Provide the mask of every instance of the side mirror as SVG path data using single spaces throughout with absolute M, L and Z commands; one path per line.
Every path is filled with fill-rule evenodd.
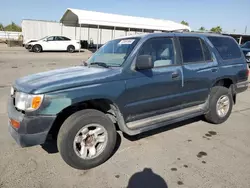
M 136 62 L 136 66 L 135 66 L 137 70 L 139 70 L 152 69 L 154 66 L 152 59 L 153 58 L 149 55 L 140 55 L 139 57 L 138 55 Z
M 46 39 L 42 40 L 45 42 L 48 42 L 48 40 Z

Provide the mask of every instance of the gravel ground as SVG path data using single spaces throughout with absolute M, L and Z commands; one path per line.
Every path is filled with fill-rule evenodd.
M 113 156 L 104 164 L 96 168 L 86 171 L 81 171 L 73 169 L 65 164 L 53 144 L 48 144 L 43 147 L 39 146 L 27 148 L 20 148 L 9 135 L 7 129 L 7 123 L 8 119 L 6 111 L 6 104 L 9 93 L 11 83 L 17 78 L 29 74 L 67 66 L 77 65 L 92 54 L 86 51 L 84 52 L 71 54 L 65 53 L 43 53 L 39 54 L 31 53 L 20 47 L 10 48 L 0 45 L 0 143 L 1 147 L 0 158 L 0 188 L 6 187 L 17 188 L 22 187 L 45 188 L 49 187 L 72 188 L 104 188 L 108 187 L 117 188 L 127 187 L 132 188 L 150 187 L 157 188 L 168 188 L 185 187 L 194 188 L 198 187 L 207 188 L 224 188 L 228 187 L 233 188 L 240 187 L 245 188 L 250 187 L 250 136 L 250 129 L 249 125 L 250 117 L 250 90 L 238 96 L 237 101 L 232 114 L 227 122 L 217 126 L 209 124 L 197 118 L 154 131 L 135 137 L 124 137 L 120 132 L 117 144 L 117 149 Z

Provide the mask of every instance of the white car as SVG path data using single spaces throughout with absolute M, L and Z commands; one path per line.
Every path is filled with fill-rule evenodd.
M 39 40 L 31 42 L 28 43 L 26 47 L 29 51 L 37 52 L 48 51 L 67 51 L 71 53 L 75 52 L 75 51 L 80 49 L 81 45 L 79 40 L 72 40 L 66 37 L 62 36 L 48 36 Z

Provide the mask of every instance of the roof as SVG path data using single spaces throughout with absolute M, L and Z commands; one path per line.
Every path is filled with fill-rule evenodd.
M 85 25 L 93 25 L 106 26 L 115 27 L 132 28 L 139 29 L 158 30 L 162 31 L 183 30 L 191 30 L 190 27 L 172 21 L 166 20 L 148 18 L 138 17 L 127 16 L 114 14 L 105 13 L 90 11 L 74 9 L 68 8 L 62 17 L 60 21 L 61 22 L 65 25 L 76 25 L 80 24 Z
M 141 34 L 133 35 L 123 36 L 115 39 L 120 39 L 133 38 L 137 37 L 141 38 L 148 37 L 146 38 L 151 37 L 156 37 L 173 36 L 180 36 L 178 37 L 184 36 L 189 37 L 187 36 L 192 37 L 204 37 L 202 36 L 207 37 L 212 36 L 223 37 L 227 37 L 229 36 L 220 35 L 222 34 L 210 33 L 204 33 L 186 32 L 164 32 L 160 33 L 155 33 Z

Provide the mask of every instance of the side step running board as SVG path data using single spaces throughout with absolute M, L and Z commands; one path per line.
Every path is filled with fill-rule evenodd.
M 176 122 L 173 120 L 186 119 L 185 116 L 190 118 L 191 117 L 199 115 L 203 113 L 204 113 L 204 106 L 206 105 L 202 104 L 204 105 L 200 105 L 183 109 L 172 112 L 171 112 L 164 114 L 158 115 L 140 120 L 130 122 L 126 124 L 129 130 L 130 129 L 132 131 L 137 129 L 144 129 L 144 128 L 148 130 L 156 128 L 161 126 L 159 124 L 165 123 L 166 126 L 168 123 L 168 122 L 172 123 Z M 145 132 L 142 130 L 138 132 Z

